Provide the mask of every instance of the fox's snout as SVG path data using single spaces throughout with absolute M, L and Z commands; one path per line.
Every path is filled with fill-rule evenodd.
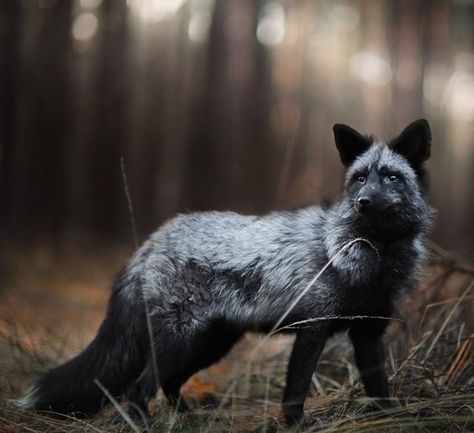
M 395 208 L 403 202 L 400 196 L 392 194 L 387 194 L 379 188 L 375 186 L 367 186 L 370 188 L 366 189 L 365 187 L 361 189 L 355 200 L 355 210 L 360 213 L 369 215 L 370 214 L 377 214 Z
M 360 212 L 364 212 L 368 210 L 373 207 L 373 199 L 370 197 L 366 195 L 359 197 L 356 202 L 356 210 Z
M 355 202 L 355 207 L 358 212 L 365 213 L 369 213 L 383 211 L 386 207 L 386 200 L 383 196 L 383 192 L 377 175 L 372 173 L 367 180 L 365 185 L 361 187 L 356 197 Z M 375 177 L 376 179 L 372 179 Z

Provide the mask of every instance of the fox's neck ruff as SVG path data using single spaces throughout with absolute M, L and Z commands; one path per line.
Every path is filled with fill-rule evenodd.
M 412 220 L 409 227 L 405 221 L 393 221 L 400 216 L 396 215 L 384 224 L 384 220 L 378 219 L 373 220 L 357 214 L 349 200 L 344 200 L 329 210 L 325 225 L 324 240 L 328 259 L 332 261 L 332 265 L 345 275 L 345 283 L 352 285 L 370 284 L 379 274 L 382 269 L 395 269 L 395 265 L 391 265 L 399 260 L 400 255 L 404 255 L 412 261 L 414 267 L 424 257 L 425 251 L 422 241 L 429 225 Z M 420 214 L 427 221 L 431 216 L 431 211 L 428 204 Z M 362 239 L 346 249 L 344 246 L 356 239 Z

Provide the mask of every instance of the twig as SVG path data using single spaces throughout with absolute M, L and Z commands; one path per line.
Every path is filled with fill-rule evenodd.
M 137 433 L 141 433 L 141 429 L 136 425 L 120 404 L 117 401 L 109 392 L 100 382 L 99 380 L 95 379 L 94 380 L 95 384 L 99 387 L 104 394 L 111 402 L 118 412 L 119 412 L 122 417 L 132 429 L 134 431 Z
M 122 155 L 120 159 L 122 178 L 123 178 L 124 188 L 128 206 L 129 214 L 131 221 L 132 228 L 135 248 L 138 248 L 138 239 L 136 227 L 136 223 L 134 214 L 134 210 L 130 192 L 129 189 L 126 173 L 124 163 L 124 159 Z
M 123 156 L 122 155 L 120 160 L 121 164 L 121 168 L 122 176 L 124 184 L 124 189 L 127 201 L 131 224 L 134 238 L 135 248 L 138 248 L 138 239 L 133 204 L 130 192 L 128 185 Z M 159 386 L 159 376 L 157 366 L 157 361 L 155 349 L 154 345 L 154 341 L 153 330 L 151 322 L 148 302 L 146 296 L 142 292 L 145 309 L 146 320 L 149 338 L 150 340 L 150 347 L 152 359 L 154 375 L 157 389 Z

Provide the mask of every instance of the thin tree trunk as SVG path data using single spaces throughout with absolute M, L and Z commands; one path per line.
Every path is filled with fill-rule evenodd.
M 0 3 L 0 17 L 2 17 L 2 27 L 0 31 L 0 73 L 0 219 L 4 228 L 9 224 L 13 184 L 11 174 L 13 155 L 15 148 L 16 135 L 17 93 L 18 85 L 17 81 L 19 66 L 20 33 L 21 13 L 21 4 L 16 0 L 6 0 Z
M 31 57 L 23 66 L 22 84 L 28 92 L 21 102 L 24 122 L 21 126 L 24 130 L 20 143 L 22 154 L 20 176 L 16 176 L 18 187 L 15 192 L 15 208 L 18 212 L 15 221 L 24 236 L 26 227 L 36 234 L 59 235 L 63 229 L 66 211 L 65 188 L 65 150 L 69 143 L 69 123 L 71 118 L 70 105 L 71 58 L 72 46 L 71 42 L 72 0 L 62 0 L 54 3 L 50 8 L 42 8 L 39 20 L 40 26 Z
M 126 205 L 123 193 L 123 184 L 121 175 L 120 158 L 123 153 L 127 138 L 127 121 L 128 117 L 127 108 L 129 84 L 127 65 L 127 7 L 126 0 L 104 0 L 101 6 L 100 15 L 101 24 L 96 62 L 95 93 L 92 107 L 93 113 L 92 129 L 87 157 L 88 164 L 85 181 L 89 202 L 89 210 L 86 214 L 86 226 L 102 236 L 116 236 L 121 223 L 129 222 L 126 217 Z

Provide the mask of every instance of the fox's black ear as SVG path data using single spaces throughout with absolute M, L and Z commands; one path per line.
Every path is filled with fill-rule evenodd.
M 336 146 L 338 150 L 342 163 L 347 167 L 360 155 L 366 151 L 370 147 L 371 143 L 369 139 L 363 136 L 349 126 L 342 124 L 335 124 L 333 128 Z
M 407 126 L 398 137 L 391 141 L 389 145 L 394 151 L 404 156 L 414 167 L 418 167 L 429 158 L 431 145 L 431 129 L 426 119 L 419 119 Z

